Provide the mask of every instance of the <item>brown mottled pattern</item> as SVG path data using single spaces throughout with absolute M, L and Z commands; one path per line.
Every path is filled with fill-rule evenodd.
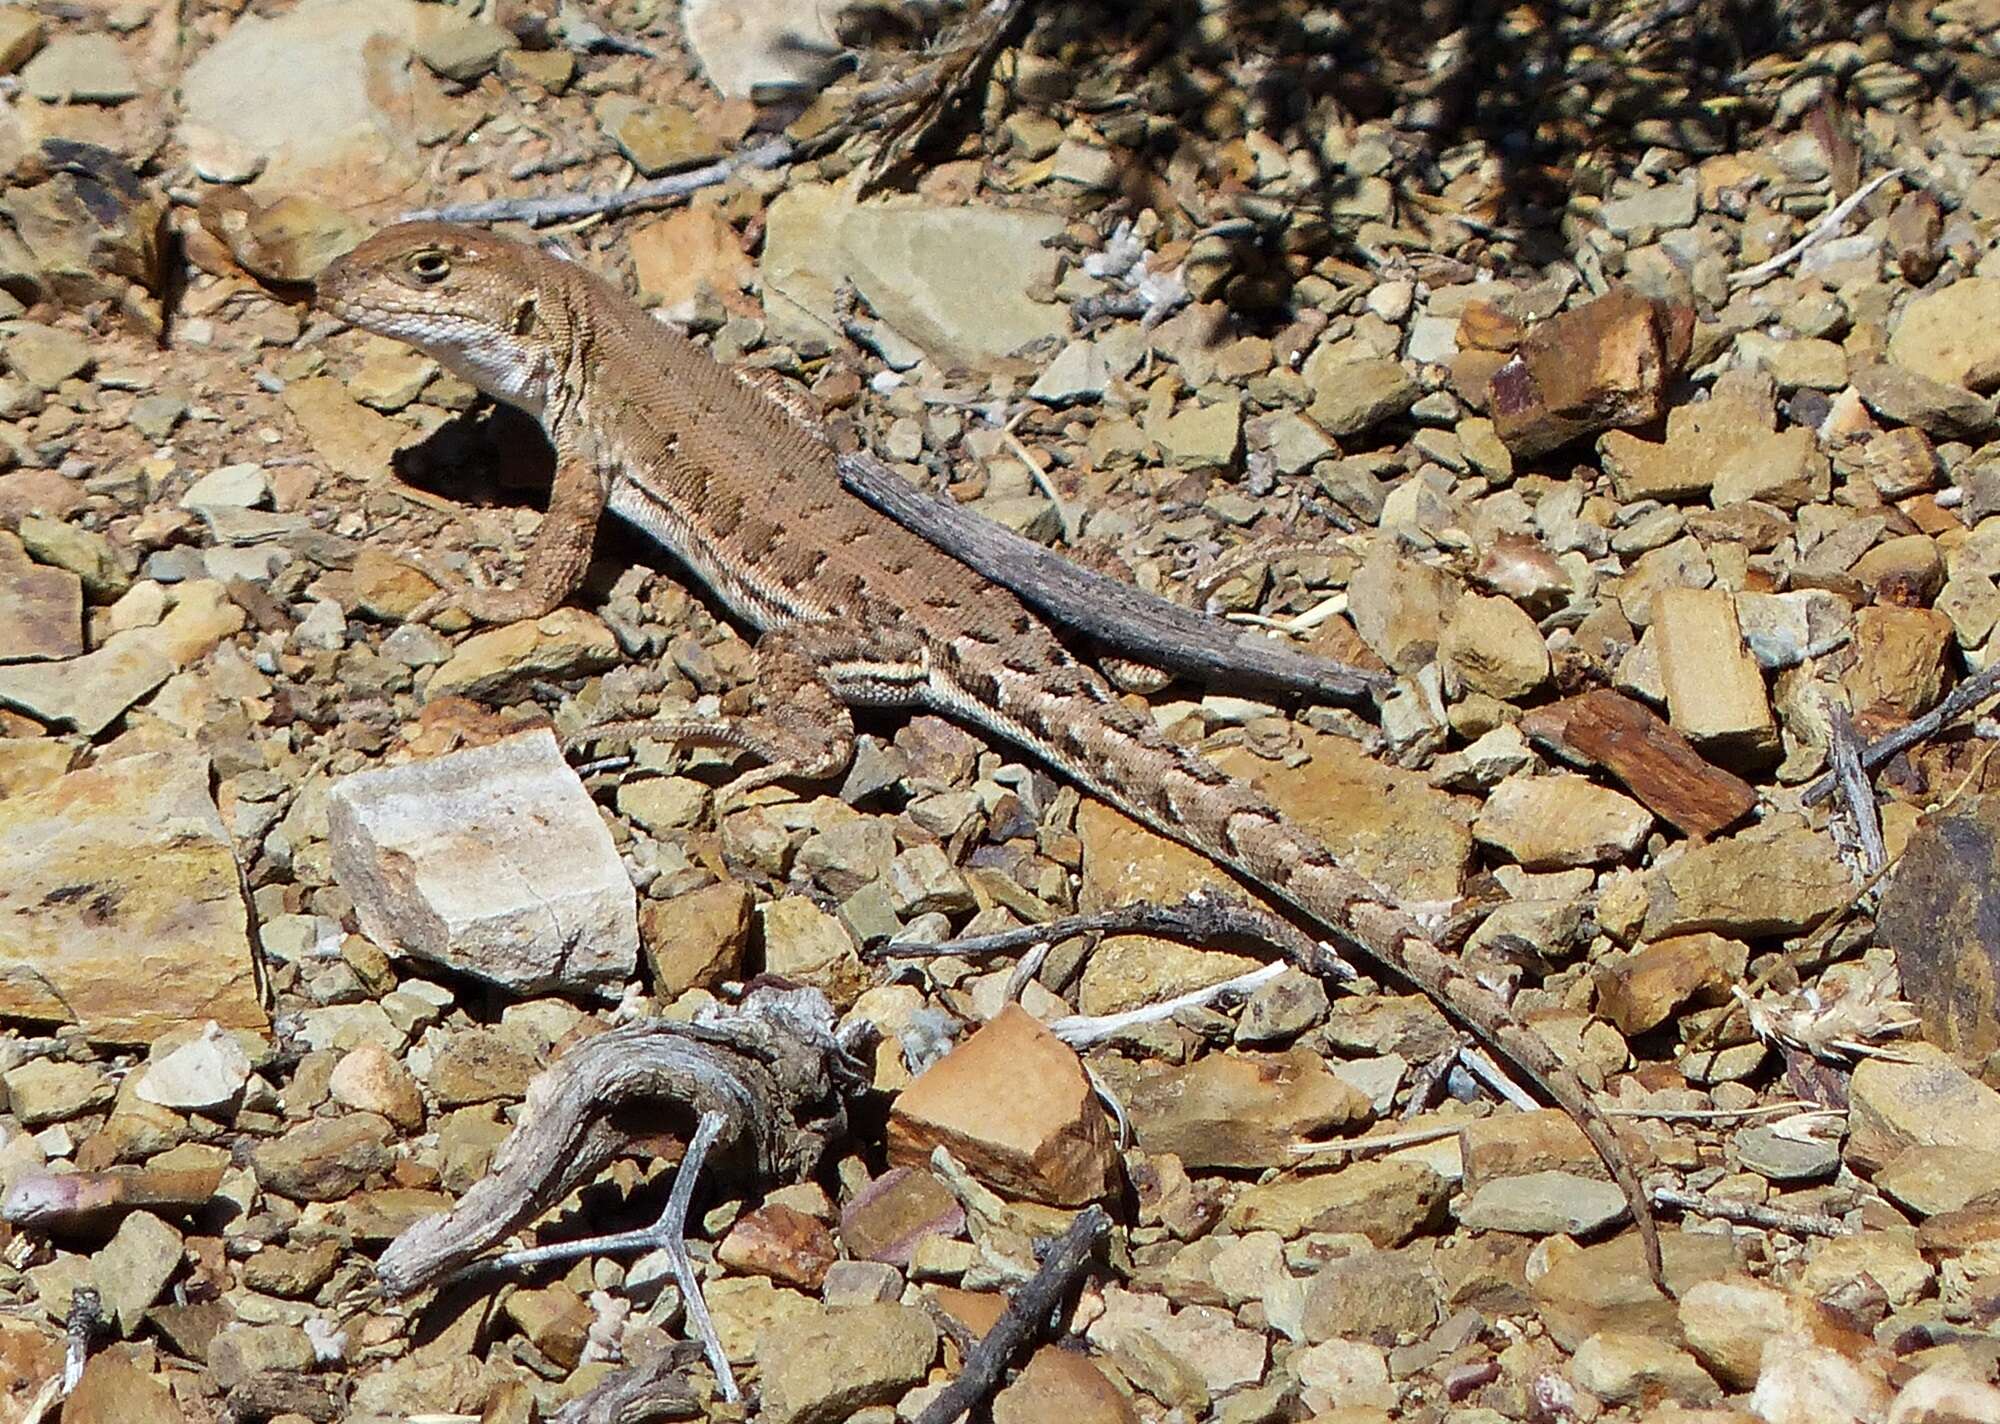
M 1659 1246 L 1644 1191 L 1583 1085 L 1500 999 L 1438 950 L 1380 888 L 1341 866 L 1325 846 L 1196 753 L 1168 741 L 1013 596 L 843 491 L 830 450 L 761 379 L 739 377 L 582 266 L 479 230 L 411 223 L 381 232 L 326 271 L 318 302 L 349 322 L 417 346 L 491 395 L 537 415 L 559 455 L 555 490 L 516 590 L 460 590 L 459 599 L 476 617 L 521 618 L 547 611 L 576 588 L 603 508 L 633 520 L 683 559 L 739 615 L 760 629 L 759 676 L 770 696 L 763 727 L 723 737 L 782 760 L 777 774 L 834 774 L 852 743 L 840 702 L 916 702 L 954 714 L 1022 745 L 1138 820 L 1211 856 L 1402 974 L 1496 1047 L 1579 1121 L 1631 1203 L 1657 1280 Z M 717 738 L 717 728 L 690 723 L 669 731 Z

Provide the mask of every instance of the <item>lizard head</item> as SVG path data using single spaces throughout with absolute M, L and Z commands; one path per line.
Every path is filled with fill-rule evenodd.
M 543 274 L 556 260 L 524 245 L 476 229 L 436 223 L 407 223 L 385 228 L 328 266 L 315 283 L 315 306 L 345 322 L 418 348 L 489 395 L 539 415 L 553 359 L 553 342 L 541 308 L 545 298 Z

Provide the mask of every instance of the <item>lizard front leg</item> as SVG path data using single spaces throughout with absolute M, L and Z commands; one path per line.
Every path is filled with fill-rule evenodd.
M 524 558 L 520 578 L 513 588 L 479 588 L 425 555 L 413 556 L 407 561 L 440 587 L 440 593 L 413 610 L 411 621 L 421 621 L 442 606 L 456 604 L 477 621 L 498 623 L 540 618 L 561 604 L 583 581 L 606 500 L 607 486 L 591 453 L 567 439 L 556 440 L 556 466 L 547 509 Z
M 854 629 L 838 625 L 798 623 L 770 628 L 757 640 L 750 684 L 755 702 L 745 715 L 671 717 L 612 721 L 582 728 L 570 741 L 649 739 L 744 749 L 766 763 L 743 773 L 716 792 L 718 812 L 755 789 L 782 779 L 824 780 L 846 769 L 854 752 L 854 725 L 841 693 L 849 678 L 842 667 L 865 662 L 872 700 L 881 700 L 878 684 L 895 681 L 888 651 Z M 922 675 L 921 663 L 912 657 L 908 671 L 911 685 Z

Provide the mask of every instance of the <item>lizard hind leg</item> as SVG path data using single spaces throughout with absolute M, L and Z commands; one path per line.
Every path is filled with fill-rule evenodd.
M 718 816 L 755 789 L 784 779 L 823 780 L 843 772 L 853 757 L 855 738 L 853 722 L 824 669 L 845 654 L 847 640 L 815 625 L 769 629 L 757 641 L 750 684 L 756 702 L 744 714 L 625 719 L 586 726 L 569 739 L 570 743 L 645 739 L 683 744 L 733 747 L 750 752 L 763 761 L 719 788 L 714 799 Z

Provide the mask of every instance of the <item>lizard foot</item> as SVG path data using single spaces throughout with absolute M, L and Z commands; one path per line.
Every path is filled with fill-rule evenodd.
M 540 618 L 562 603 L 560 595 L 551 599 L 545 590 L 529 588 L 482 588 L 425 554 L 411 554 L 403 557 L 404 564 L 438 586 L 438 591 L 413 609 L 405 621 L 422 623 L 446 607 L 456 606 L 476 621 L 486 623 L 509 623 Z

